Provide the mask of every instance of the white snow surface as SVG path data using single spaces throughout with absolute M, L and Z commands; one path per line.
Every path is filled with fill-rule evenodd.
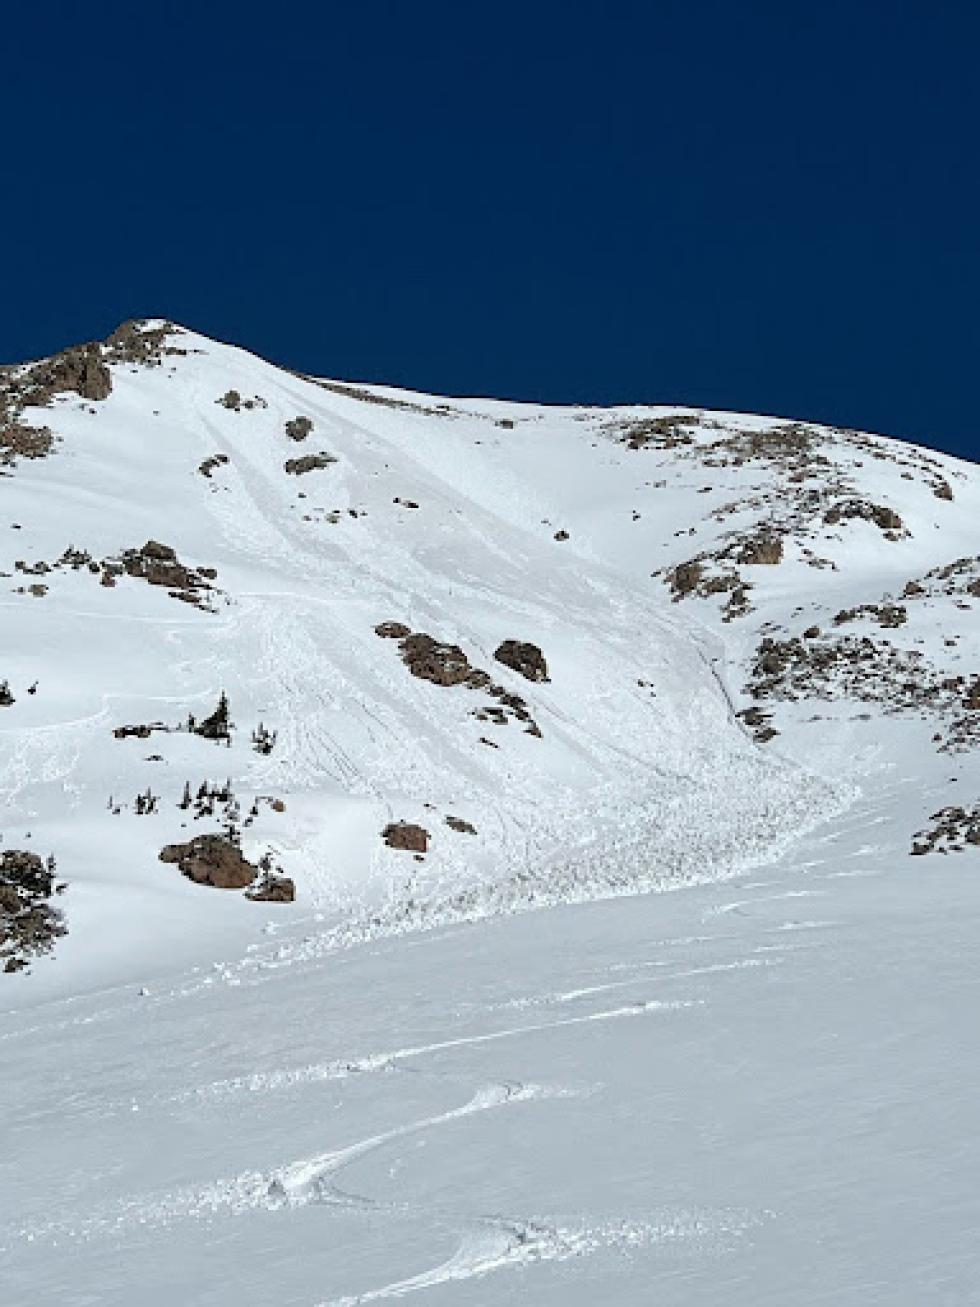
M 879 438 L 805 427 L 831 472 L 903 519 L 898 539 L 861 519 L 788 530 L 778 566 L 749 566 L 751 612 L 724 621 L 724 593 L 675 601 L 660 571 L 727 545 L 733 533 L 785 527 L 796 482 L 769 460 L 704 457 L 710 443 L 788 426 L 784 420 L 665 408 L 557 408 L 318 383 L 179 328 L 160 367 L 113 364 L 111 395 L 91 403 L 70 392 L 22 417 L 60 437 L 49 458 L 21 461 L 0 477 L 0 673 L 16 700 L 0 711 L 0 847 L 55 855 L 68 934 L 22 972 L 0 975 L 0 1300 L 4 1304 L 352 1304 L 408 1299 L 439 1304 L 980 1304 L 980 1140 L 975 1098 L 980 849 L 910 859 L 911 838 L 942 805 L 980 800 L 976 749 L 939 751 L 937 714 L 835 695 L 763 703 L 781 733 L 762 745 L 738 716 L 760 637 L 829 629 L 838 610 L 900 597 L 907 581 L 979 552 L 980 476 L 972 465 Z M 157 857 L 163 845 L 219 828 L 177 807 L 184 785 L 230 779 L 243 808 L 266 795 L 241 841 L 246 857 L 268 853 L 296 883 L 296 903 L 267 904 L 192 883 Z M 941 676 L 980 674 L 980 628 L 970 594 L 928 593 L 894 632 L 861 615 L 839 631 L 894 643 Z M 542 735 L 475 717 L 487 693 L 417 680 L 374 626 L 387 620 L 451 643 L 526 704 Z M 73 547 L 103 560 L 152 538 L 172 545 L 187 566 L 217 569 L 211 612 L 126 575 L 108 588 L 88 568 L 22 572 Z M 182 731 L 116 740 L 114 726 L 206 716 L 225 690 L 236 727 L 230 748 Z M 493 658 L 505 638 L 539 644 L 551 679 L 533 684 Z M 688 439 L 630 449 L 625 425 L 676 415 Z M 425 858 L 384 846 L 381 828 L 403 818 L 430 831 Z M 323 450 L 337 461 L 296 477 L 283 462 Z M 263 402 L 236 412 L 215 402 L 230 388 Z M 278 736 L 267 757 L 249 743 L 260 720 Z M 302 444 L 283 430 L 299 414 L 314 422 Z M 150 787 L 159 810 L 136 816 L 134 796 Z M 471 822 L 476 835 L 450 829 L 447 814 Z

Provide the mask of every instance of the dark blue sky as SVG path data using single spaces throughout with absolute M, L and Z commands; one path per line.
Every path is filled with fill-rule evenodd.
M 10 4 L 3 15 L 0 360 L 13 361 L 105 333 L 125 316 L 162 314 L 301 369 L 442 391 L 570 401 L 673 400 L 821 419 L 897 434 L 980 458 L 975 380 L 980 332 L 980 184 L 978 170 L 980 7 L 973 4 L 877 2 L 579 3 L 247 3 Z

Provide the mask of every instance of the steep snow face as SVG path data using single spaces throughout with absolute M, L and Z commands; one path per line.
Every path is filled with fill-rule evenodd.
M 915 759 L 935 732 L 953 749 L 973 730 L 968 683 L 941 685 L 978 662 L 967 588 L 980 574 L 968 558 L 950 583 L 937 570 L 968 552 L 980 511 L 980 481 L 971 467 L 886 440 L 769 419 L 671 409 L 583 410 L 452 400 L 296 377 L 243 352 L 160 322 L 120 331 L 100 352 L 6 374 L 7 427 L 50 434 L 47 457 L 7 457 L 2 493 L 3 665 L 12 703 L 0 709 L 0 779 L 5 847 L 55 856 L 69 935 L 27 975 L 3 978 L 22 999 L 185 962 L 255 937 L 262 912 L 243 897 L 196 885 L 157 859 L 163 846 L 226 829 L 255 865 L 273 866 L 295 882 L 298 912 L 315 913 L 314 951 L 373 934 L 725 876 L 770 856 L 850 800 L 869 771 Z M 494 657 L 507 639 L 543 650 L 548 678 L 530 680 Z M 918 583 L 902 611 L 904 656 L 890 655 L 879 606 Z M 424 853 L 389 847 L 380 832 L 399 820 L 427 831 Z M 231 729 L 211 739 L 193 731 L 225 693 Z M 430 672 L 385 622 L 431 638 Z
M 296 376 L 167 323 L 123 327 L 107 343 L 0 373 L 0 981 L 4 1146 L 0 1154 L 0 1240 L 5 1304 L 352 1304 L 416 1298 L 437 1303 L 851 1305 L 978 1302 L 976 1060 L 972 1039 L 980 894 L 980 623 L 980 477 L 974 467 L 890 440 L 777 419 L 672 408 L 567 409 L 433 397 Z

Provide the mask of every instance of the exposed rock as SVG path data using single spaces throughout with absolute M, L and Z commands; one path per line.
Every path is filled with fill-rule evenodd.
M 907 610 L 904 606 L 886 603 L 881 605 L 875 604 L 867 604 L 840 611 L 836 614 L 833 620 L 836 627 L 864 616 L 873 617 L 882 627 L 894 629 L 905 624 L 907 620 Z
M 547 664 L 540 648 L 536 644 L 509 639 L 502 642 L 495 652 L 495 659 L 517 672 L 526 679 L 533 682 L 545 682 L 549 680 Z
M 291 878 L 271 873 L 265 873 L 257 884 L 246 892 L 245 897 L 253 901 L 262 902 L 291 903 L 295 900 L 295 883 Z
M 229 459 L 227 454 L 219 453 L 206 458 L 199 466 L 198 471 L 206 477 L 210 478 L 212 472 L 218 467 L 228 463 Z
M 428 851 L 429 832 L 419 825 L 403 822 L 389 823 L 382 832 L 382 836 L 387 846 L 394 849 L 424 854 Z
M 742 543 L 735 555 L 737 562 L 748 565 L 775 565 L 781 562 L 783 555 L 783 542 L 781 537 L 771 532 L 762 531 Z
M 554 540 L 558 542 L 565 542 L 570 538 L 569 534 L 565 529 L 561 529 L 554 534 Z
M 54 444 L 53 434 L 48 427 L 35 427 L 16 422 L 0 429 L 0 465 L 12 465 L 18 458 L 29 459 L 40 459 L 50 454 Z
M 167 726 L 158 723 L 153 725 L 147 724 L 125 725 L 113 729 L 113 735 L 115 739 L 135 738 L 144 739 L 149 738 L 154 731 L 167 731 Z
M 469 822 L 465 820 L 448 814 L 445 818 L 445 824 L 458 833 L 465 833 L 473 835 L 477 834 L 476 828 Z
M 104 400 L 111 393 L 112 383 L 110 371 L 101 358 L 101 346 L 94 342 L 68 349 L 31 367 L 21 385 L 27 393 L 27 403 L 34 405 L 47 404 L 54 394 L 74 391 L 82 398 L 92 401 Z
M 374 628 L 381 637 L 399 638 L 399 650 L 403 661 L 414 676 L 443 687 L 464 686 L 472 690 L 484 690 L 503 707 L 492 705 L 474 711 L 478 720 L 493 720 L 499 725 L 507 725 L 508 715 L 535 728 L 530 734 L 540 735 L 524 700 L 493 681 L 487 672 L 471 665 L 464 651 L 458 646 L 438 641 L 426 633 L 412 633 L 400 623 L 386 622 Z M 541 651 L 532 645 L 524 646 L 513 641 L 504 643 L 519 649 L 530 650 L 525 659 L 528 679 L 547 679 L 547 670 Z
M 242 402 L 242 397 L 238 391 L 234 389 L 230 389 L 215 402 L 231 411 L 238 412 L 241 410 Z
M 412 675 L 440 686 L 452 686 L 466 683 L 473 671 L 465 654 L 458 646 L 443 643 L 424 633 L 413 633 L 403 638 L 399 646 L 402 658 Z
M 952 501 L 954 497 L 952 487 L 944 480 L 940 480 L 933 485 L 933 493 L 937 498 L 948 501 Z
M 149 584 L 168 588 L 172 596 L 202 607 L 204 593 L 212 588 L 208 582 L 216 576 L 214 569 L 202 568 L 195 570 L 179 562 L 176 551 L 172 547 L 149 539 L 140 549 L 130 549 L 123 552 L 118 567 L 131 577 L 144 580 Z M 110 569 L 114 566 L 109 559 L 103 563 L 103 569 Z
M 141 552 L 144 558 L 156 561 L 171 562 L 176 562 L 177 554 L 174 548 L 151 539 L 143 545 Z
M 51 951 L 56 940 L 68 933 L 62 912 L 50 906 L 51 895 L 64 891 L 65 885 L 55 883 L 54 861 L 50 858 L 46 865 L 36 853 L 9 849 L 0 853 L 0 956 L 4 972 L 11 973 L 25 969 L 33 958 Z
M 224 836 L 215 834 L 200 835 L 186 843 L 164 846 L 158 857 L 164 863 L 176 863 L 182 874 L 196 883 L 223 889 L 242 889 L 252 884 L 257 874 L 257 867 L 245 859 L 237 846 Z
M 176 332 L 176 326 L 169 321 L 154 327 L 149 326 L 147 321 L 138 319 L 123 322 L 106 340 L 104 356 L 107 362 L 153 367 L 160 364 L 164 355 L 182 356 L 187 354 L 187 349 L 166 344 L 168 338 Z
M 0 684 L 0 707 L 7 707 L 11 706 L 15 703 L 15 699 L 11 691 L 7 680 L 3 680 Z
M 947 853 L 965 851 L 968 847 L 980 851 L 980 803 L 969 809 L 959 806 L 948 806 L 931 815 L 930 820 L 933 824 L 931 828 L 916 832 L 910 852 L 914 856 L 921 856 L 933 852 Z
M 285 432 L 288 437 L 297 442 L 305 440 L 313 430 L 314 424 L 310 418 L 303 416 L 298 416 L 285 422 Z
M 835 525 L 841 522 L 855 518 L 870 521 L 885 533 L 895 533 L 904 531 L 904 524 L 900 515 L 891 508 L 858 498 L 850 498 L 841 501 L 826 511 L 824 515 L 824 522 L 829 525 Z
M 284 470 L 290 475 L 301 475 L 311 471 L 325 468 L 338 461 L 335 457 L 322 451 L 316 454 L 310 454 L 298 458 L 287 460 L 284 465 Z
M 681 427 L 695 425 L 697 420 L 687 415 L 671 414 L 653 418 L 648 418 L 626 423 L 613 423 L 610 428 L 631 450 L 639 450 L 650 444 L 658 449 L 670 449 L 693 443 L 694 437 Z
M 698 560 L 693 560 L 679 564 L 668 573 L 667 579 L 676 599 L 690 594 L 696 590 L 704 577 L 704 567 Z

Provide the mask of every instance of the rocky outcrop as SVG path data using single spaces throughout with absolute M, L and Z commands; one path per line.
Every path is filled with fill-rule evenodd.
M 768 531 L 762 531 L 748 538 L 740 544 L 735 554 L 735 561 L 741 564 L 756 566 L 761 565 L 775 565 L 780 563 L 783 557 L 783 541 L 779 535 Z
M 32 405 L 47 404 L 56 393 L 75 392 L 83 399 L 98 401 L 106 399 L 112 390 L 111 372 L 102 360 L 102 350 L 98 343 L 93 342 L 71 348 L 32 366 L 23 381 L 28 393 L 27 402 Z
M 933 852 L 946 853 L 964 851 L 967 847 L 980 852 L 980 804 L 970 809 L 959 806 L 948 806 L 931 815 L 932 827 L 915 833 L 911 850 L 912 856 L 921 856 Z
M 216 575 L 215 569 L 208 568 L 194 569 L 180 562 L 174 547 L 150 539 L 141 548 L 126 550 L 121 556 L 121 570 L 132 577 L 144 580 L 150 585 L 167 587 L 172 596 L 201 607 L 206 592 L 212 589 L 210 582 Z
M 438 641 L 425 632 L 412 632 L 402 623 L 389 621 L 377 624 L 375 631 L 381 638 L 398 638 L 400 656 L 412 675 L 442 687 L 464 686 L 471 690 L 483 690 L 495 702 L 474 710 L 474 716 L 481 721 L 491 721 L 498 725 L 506 725 L 509 717 L 524 724 L 527 733 L 540 738 L 541 731 L 533 719 L 526 703 L 519 695 L 508 691 L 481 668 L 474 667 L 460 646 Z M 506 640 L 499 648 L 505 651 L 505 659 L 512 655 L 517 669 L 530 680 L 547 680 L 547 669 L 543 656 L 537 646 Z
M 296 893 L 294 881 L 288 877 L 267 872 L 256 885 L 246 891 L 245 897 L 256 902 L 290 903 L 295 900 Z
M 405 624 L 395 621 L 388 621 L 377 624 L 374 628 L 375 632 L 379 637 L 384 638 L 403 639 L 411 635 L 411 629 Z
M 667 579 L 675 598 L 681 598 L 696 592 L 704 577 L 704 568 L 701 562 L 694 560 L 678 564 L 668 573 Z
M 205 477 L 210 478 L 212 472 L 219 467 L 229 462 L 228 454 L 218 453 L 207 458 L 199 465 L 198 470 Z
M 826 511 L 823 520 L 828 525 L 835 525 L 848 520 L 859 519 L 871 522 L 890 538 L 897 538 L 897 533 L 904 531 L 904 523 L 900 515 L 891 508 L 858 498 L 850 498 L 839 502 Z
M 403 638 L 399 646 L 402 658 L 412 675 L 440 686 L 452 686 L 468 683 L 475 672 L 462 649 L 458 646 L 440 642 L 425 633 L 412 633 Z
M 56 883 L 53 858 L 46 863 L 35 853 L 9 849 L 0 853 L 0 959 L 7 974 L 25 969 L 33 958 L 51 951 L 56 940 L 68 932 L 62 913 L 50 905 L 51 896 L 62 892 L 66 886 Z
M 305 440 L 312 432 L 314 425 L 310 418 L 303 416 L 298 416 L 285 422 L 285 433 L 291 439 L 298 442 Z
M 223 889 L 244 889 L 252 884 L 258 873 L 258 868 L 244 858 L 239 848 L 226 837 L 214 833 L 196 837 L 187 843 L 167 845 L 160 851 L 159 860 L 169 864 L 176 864 L 183 875 L 197 884 Z
M 284 470 L 290 475 L 302 475 L 314 470 L 326 468 L 337 461 L 335 457 L 322 450 L 320 453 L 306 455 L 298 458 L 287 460 L 284 465 Z
M 423 854 L 428 851 L 429 832 L 419 825 L 400 821 L 393 823 L 389 823 L 382 832 L 382 837 L 389 848 Z
M 448 814 L 445 818 L 446 825 L 456 832 L 476 835 L 478 830 L 469 822 L 464 819 Z
M 502 642 L 493 655 L 497 661 L 517 672 L 526 679 L 533 682 L 549 682 L 547 663 L 540 648 L 532 643 L 509 639 Z
M 35 427 L 15 422 L 0 429 L 0 466 L 13 464 L 18 458 L 27 459 L 40 459 L 50 454 L 54 444 L 54 436 L 48 427 Z
M 167 339 L 177 331 L 174 324 L 168 321 L 152 328 L 145 320 L 130 320 L 121 324 L 106 340 L 104 356 L 107 362 L 152 367 L 160 365 L 164 356 L 184 356 L 188 351 L 183 348 L 167 344 Z

